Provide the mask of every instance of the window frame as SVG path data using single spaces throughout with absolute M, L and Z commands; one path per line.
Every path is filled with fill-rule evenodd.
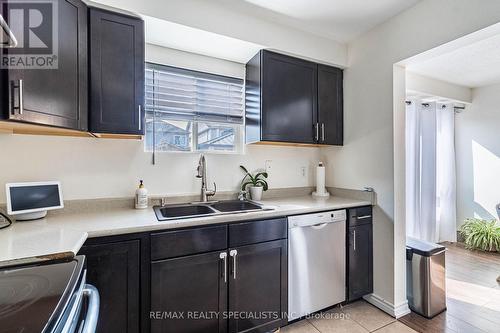
M 195 70 L 192 69 L 146 61 L 145 64 L 145 69 L 160 69 L 167 67 L 179 72 L 186 71 L 193 73 L 199 74 L 200 78 L 206 79 L 210 79 L 219 77 L 228 79 L 240 83 L 241 81 L 242 91 L 241 99 L 242 105 L 242 123 L 220 122 L 207 120 L 202 118 L 193 120 L 183 120 L 172 117 L 172 121 L 184 121 L 192 123 L 191 139 L 189 151 L 175 150 L 166 151 L 162 150 L 156 150 L 154 142 L 149 150 L 148 147 L 146 138 L 144 141 L 144 152 L 150 153 L 185 154 L 200 154 L 239 155 L 244 154 L 246 145 L 244 140 L 245 134 L 245 115 L 246 111 L 245 104 L 245 89 L 246 81 L 245 79 Z M 201 123 L 210 123 L 234 128 L 234 145 L 235 149 L 230 151 L 226 150 L 210 150 L 198 149 L 198 125 Z M 145 117 L 152 112 L 154 114 L 159 111 L 151 111 L 145 110 Z M 150 120 L 155 121 L 154 115 Z M 148 132 L 146 130 L 144 136 L 146 137 Z

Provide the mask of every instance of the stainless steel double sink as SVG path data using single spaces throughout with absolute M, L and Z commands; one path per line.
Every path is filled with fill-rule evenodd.
M 234 214 L 248 212 L 259 211 L 264 210 L 263 206 L 254 202 L 246 200 L 222 200 L 224 201 L 200 202 L 181 204 L 175 204 L 160 206 L 154 206 L 153 208 L 159 221 L 164 221 L 174 219 L 191 218 L 228 214 Z

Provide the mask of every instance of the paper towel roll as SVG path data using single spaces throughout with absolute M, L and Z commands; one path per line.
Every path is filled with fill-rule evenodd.
M 320 164 L 316 169 L 316 193 L 320 195 L 325 193 L 326 192 L 325 187 L 325 167 Z
M 326 190 L 325 185 L 325 168 L 322 162 L 319 162 L 319 163 L 316 169 L 316 191 L 312 193 L 315 196 L 321 196 L 325 197 L 330 195 L 329 194 Z

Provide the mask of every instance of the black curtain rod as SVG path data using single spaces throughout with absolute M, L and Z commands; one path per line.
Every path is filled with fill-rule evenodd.
M 452 107 L 456 110 L 464 110 L 465 108 L 466 107 L 458 106 L 457 106 Z M 405 101 L 406 105 L 411 105 L 412 103 L 412 101 Z M 427 107 L 428 105 L 429 107 L 429 103 L 422 103 L 422 105 Z

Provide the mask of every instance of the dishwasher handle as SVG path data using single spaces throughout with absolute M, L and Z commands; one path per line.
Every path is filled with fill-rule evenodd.
M 324 222 L 326 223 L 320 223 L 309 226 L 307 227 L 310 227 L 314 229 L 318 230 L 322 229 L 328 225 L 328 223 Z

